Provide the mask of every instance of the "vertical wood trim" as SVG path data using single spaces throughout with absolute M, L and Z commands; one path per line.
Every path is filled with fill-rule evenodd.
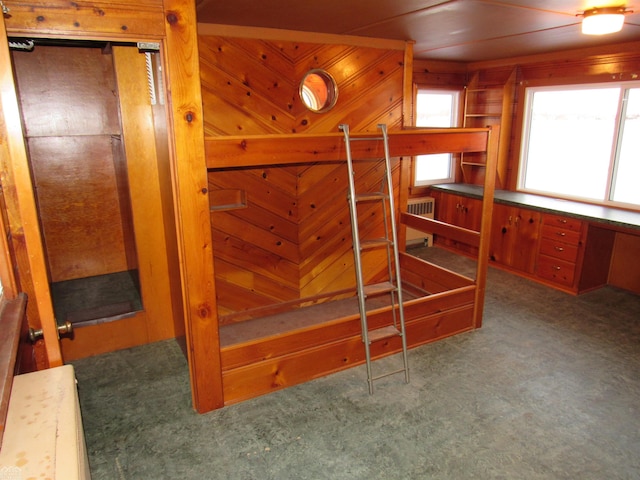
M 407 207 L 411 183 L 413 178 L 412 171 L 413 162 L 411 157 L 401 157 L 399 161 L 399 197 L 397 211 L 397 217 L 396 226 L 399 227 L 398 232 L 398 236 L 399 250 L 406 251 L 406 225 L 400 221 L 401 213 L 407 211 Z
M 149 342 L 174 337 L 175 333 L 173 328 L 171 294 L 169 286 L 169 273 L 162 206 L 156 151 L 155 130 L 147 83 L 145 56 L 134 47 L 113 46 L 113 56 L 118 92 L 127 168 L 129 191 L 131 200 L 137 259 L 144 309 L 147 313 L 147 329 Z
M 39 369 L 63 365 L 49 287 L 48 278 L 32 182 L 25 145 L 15 85 L 4 20 L 0 24 L 0 99 L 5 131 L 1 137 L 6 137 L 5 150 L 8 154 L 3 167 L 3 189 L 9 184 L 12 186 L 14 198 L 4 200 L 15 202 L 14 208 L 17 214 L 14 219 L 14 224 L 9 226 L 15 239 L 22 235 L 26 252 L 26 261 L 29 272 L 20 272 L 26 277 L 30 273 L 33 289 L 28 307 L 33 307 L 27 311 L 34 313 L 37 318 L 30 318 L 33 327 L 39 327 L 43 329 L 47 365 L 39 365 Z M 25 290 L 21 279 L 21 288 Z
M 0 260 L 0 282 L 2 286 L 2 296 L 8 300 L 12 300 L 18 295 L 18 290 L 16 281 L 12 266 L 13 262 L 8 241 L 8 238 L 10 233 L 5 215 L 6 208 L 4 198 L 0 198 L 0 209 L 3 209 L 0 213 L 0 255 L 2 255 L 2 260 Z M 4 128 L 2 119 L 0 117 L 0 144 L 5 142 L 2 137 Z
M 221 368 L 220 349 L 215 291 L 206 163 L 204 149 L 204 133 L 195 6 L 193 0 L 165 0 L 166 42 L 166 57 L 165 62 L 169 87 L 171 93 L 170 108 L 173 130 L 172 139 L 174 191 L 183 294 L 186 334 L 193 402 L 196 410 L 201 413 L 224 406 Z
M 404 65 L 403 88 L 403 118 L 402 123 L 403 127 L 409 127 L 414 126 L 414 106 L 413 93 L 414 95 L 413 78 L 413 42 L 407 42 L 404 53 Z
M 480 242 L 478 250 L 478 255 L 476 275 L 476 289 L 473 316 L 474 327 L 479 329 L 482 325 L 483 311 L 485 301 L 486 285 L 486 281 L 488 266 L 491 235 L 491 226 L 497 170 L 498 159 L 499 139 L 500 134 L 499 127 L 494 126 L 489 133 L 487 144 L 487 160 L 484 187 L 480 232 Z

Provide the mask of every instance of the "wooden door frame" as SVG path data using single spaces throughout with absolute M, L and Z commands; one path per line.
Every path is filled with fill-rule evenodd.
M 224 406 L 222 382 L 208 197 L 207 173 L 205 160 L 203 118 L 197 42 L 197 24 L 194 0 L 158 0 L 157 4 L 142 10 L 126 2 L 115 0 L 100 3 L 101 16 L 97 18 L 91 7 L 77 8 L 61 0 L 53 0 L 37 7 L 22 0 L 5 0 L 5 5 L 11 9 L 11 27 L 7 26 L 12 35 L 128 41 L 157 41 L 162 43 L 168 96 L 167 111 L 175 217 L 188 357 L 194 408 L 200 413 Z M 24 229 L 24 241 L 29 250 L 22 255 L 28 262 L 18 268 L 21 289 L 32 293 L 30 304 L 36 304 L 31 316 L 34 327 L 41 323 L 45 333 L 47 366 L 62 363 L 50 298 L 47 279 L 33 190 L 31 185 L 16 95 L 13 87 L 13 100 L 9 109 L 3 98 L 2 113 L 8 126 L 14 126 L 9 133 L 8 172 L 4 172 L 5 178 L 15 178 L 13 185 L 4 185 L 6 196 L 8 187 L 19 194 L 7 199 L 14 237 Z M 5 96 L 7 78 L 13 82 L 6 31 L 3 25 L 0 35 L 2 92 Z M 32 278 L 34 289 L 24 288 Z M 77 19 L 72 26 L 68 24 L 70 18 Z M 159 15 L 158 5 L 162 11 L 162 19 Z
M 43 330 L 43 340 L 39 340 L 35 347 L 36 364 L 39 369 L 62 365 L 62 359 L 51 299 L 46 264 L 33 187 L 22 128 L 22 123 L 13 75 L 13 71 L 4 19 L 1 20 L 0 25 L 0 106 L 3 120 L 0 124 L 0 136 L 6 139 L 1 166 L 2 184 L 16 266 L 19 289 L 27 294 L 27 320 L 31 328 Z

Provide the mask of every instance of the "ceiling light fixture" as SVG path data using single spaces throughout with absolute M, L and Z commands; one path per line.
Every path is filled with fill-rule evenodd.
M 582 25 L 582 33 L 590 35 L 600 35 L 614 33 L 620 31 L 624 23 L 624 15 L 631 12 L 626 10 L 623 5 L 618 7 L 611 7 L 593 8 L 585 11 L 579 16 L 583 16 Z

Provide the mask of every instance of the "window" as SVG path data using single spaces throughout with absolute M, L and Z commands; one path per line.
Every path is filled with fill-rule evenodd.
M 302 80 L 299 87 L 299 94 L 305 106 L 314 112 L 319 113 L 325 112 L 331 109 L 337 103 L 338 91 L 337 84 L 331 75 L 327 72 L 321 69 L 313 69 L 306 74 Z
M 526 93 L 525 118 L 520 165 L 519 189 L 527 191 L 601 203 L 640 207 L 640 190 L 636 185 L 640 172 L 640 82 L 528 88 Z
M 453 127 L 457 124 L 459 91 L 431 90 L 419 88 L 416 95 L 416 126 L 423 127 Z M 414 186 L 421 186 L 439 183 L 454 182 L 453 154 L 440 154 L 424 155 L 417 156 L 414 161 Z

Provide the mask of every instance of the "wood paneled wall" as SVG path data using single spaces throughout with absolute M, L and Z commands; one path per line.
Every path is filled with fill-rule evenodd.
M 518 74 L 515 92 L 511 134 L 509 140 L 509 151 L 506 168 L 506 180 L 502 188 L 515 191 L 517 185 L 522 126 L 524 111 L 525 89 L 529 86 L 560 85 L 628 81 L 637 80 L 640 68 L 640 43 L 634 42 L 625 44 L 546 54 L 465 65 L 467 78 L 471 78 L 474 72 L 479 72 L 488 83 L 499 84 L 504 76 L 502 72 L 517 68 Z M 640 280 L 637 270 L 629 260 L 637 255 L 640 237 L 617 232 L 608 279 L 609 284 L 640 293 Z M 457 87 L 464 76 L 459 64 L 442 62 L 416 61 L 414 65 L 414 78 L 415 82 L 436 87 L 440 87 L 448 83 Z
M 212 224 L 218 308 L 223 323 L 235 313 L 308 297 L 322 297 L 344 289 L 354 289 L 355 282 L 349 214 L 347 200 L 347 170 L 344 162 L 327 164 L 278 166 L 261 168 L 209 170 L 209 180 L 212 202 Z M 348 123 L 353 132 L 376 132 L 378 123 L 386 123 L 390 130 L 402 128 L 404 51 L 348 45 L 312 43 L 201 35 L 199 39 L 205 132 L 207 136 L 234 135 L 266 135 L 338 132 L 338 124 Z M 299 84 L 306 72 L 314 68 L 324 68 L 335 78 L 339 91 L 337 105 L 327 113 L 313 113 L 304 106 L 298 96 Z M 380 182 L 382 173 L 378 164 L 363 162 L 356 177 L 360 188 Z M 216 202 L 223 191 L 236 192 L 240 208 L 223 209 Z M 372 209 L 361 213 L 367 220 L 368 230 L 381 228 L 381 214 Z M 367 263 L 375 268 L 367 269 L 369 278 L 376 277 L 385 263 L 373 256 Z M 394 168 L 394 181 L 398 184 L 400 179 L 397 161 Z
M 470 71 L 483 71 L 484 75 L 499 78 L 500 72 L 510 68 L 517 68 L 518 72 L 513 118 L 512 134 L 510 138 L 506 181 L 503 187 L 509 190 L 515 190 L 518 176 L 522 125 L 524 111 L 525 89 L 530 86 L 576 84 L 589 83 L 604 83 L 614 81 L 636 80 L 640 68 L 640 42 L 609 47 L 602 47 L 549 54 L 492 62 L 469 65 Z

